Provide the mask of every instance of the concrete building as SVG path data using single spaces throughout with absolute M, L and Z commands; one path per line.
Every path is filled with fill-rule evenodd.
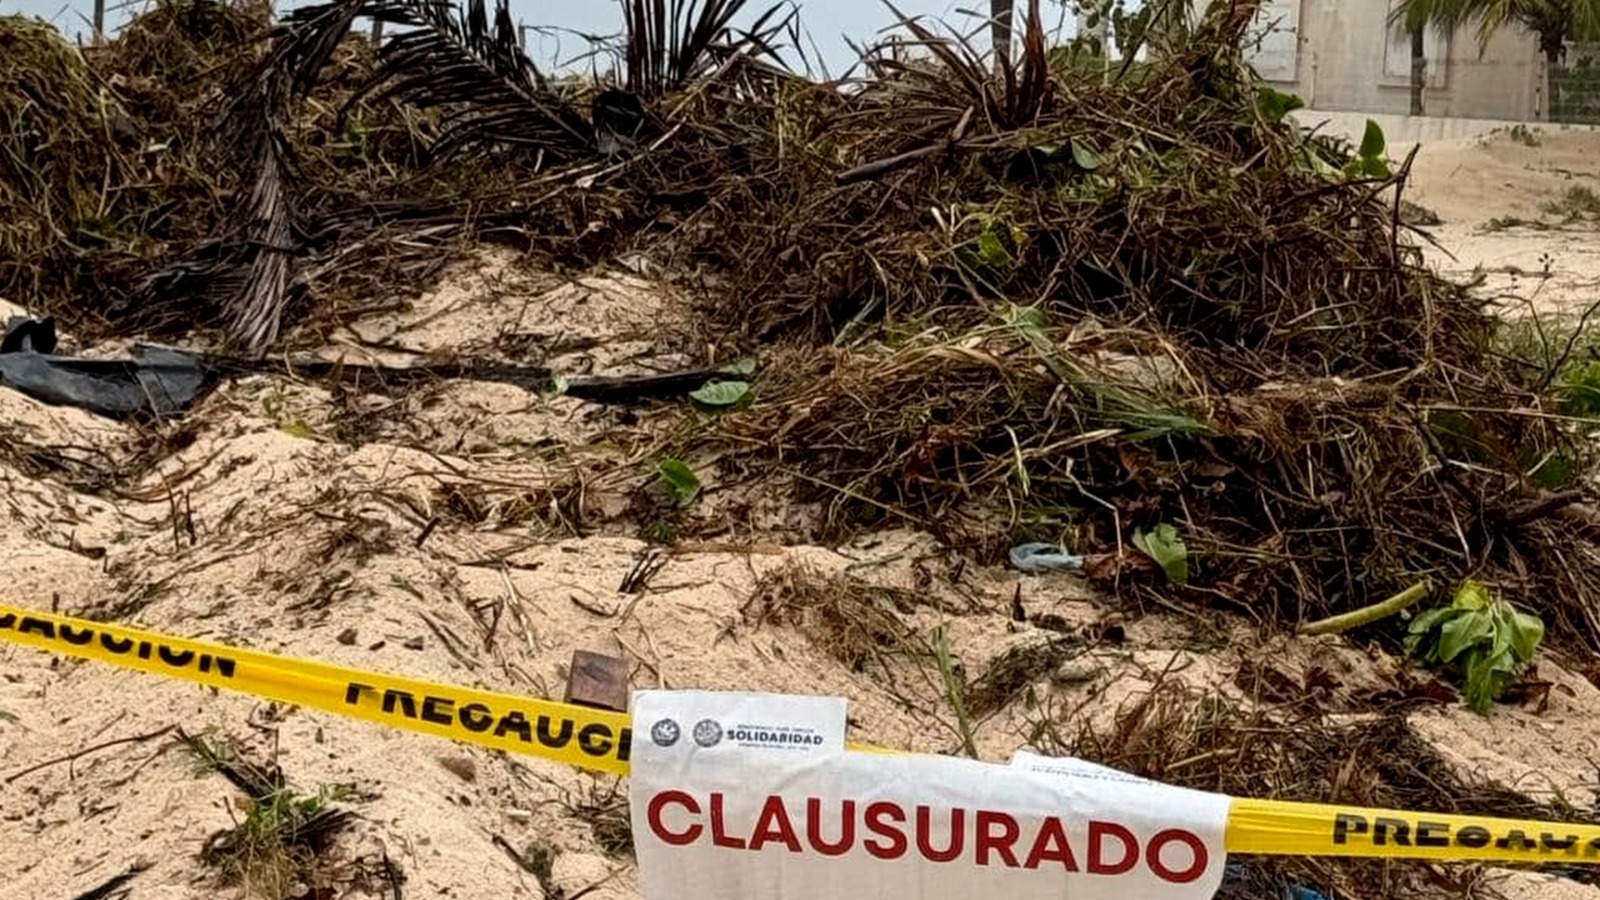
M 1388 18 L 1397 0 L 1264 0 L 1251 50 L 1252 62 L 1262 76 L 1283 90 L 1299 95 L 1311 109 L 1406 116 L 1410 109 L 1411 41 L 1403 30 L 1390 27 Z M 1425 54 L 1428 63 L 1424 102 L 1425 116 L 1536 122 L 1545 118 L 1549 104 L 1545 94 L 1544 62 L 1533 35 L 1512 24 L 1501 28 L 1481 51 L 1476 29 L 1467 28 L 1449 36 L 1434 31 L 1425 35 Z

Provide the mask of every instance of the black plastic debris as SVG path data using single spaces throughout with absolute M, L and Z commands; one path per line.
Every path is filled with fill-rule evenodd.
M 1224 879 L 1216 896 L 1217 900 L 1329 900 L 1328 896 L 1319 891 L 1295 883 L 1279 875 L 1270 873 L 1248 863 L 1228 863 L 1224 871 Z
M 657 373 L 560 377 L 544 366 L 513 365 L 485 360 L 459 359 L 412 366 L 388 366 L 319 359 L 268 361 L 257 358 L 186 352 L 162 346 L 139 345 L 130 358 L 108 359 L 56 355 L 57 339 L 54 320 L 12 317 L 0 342 L 0 384 L 46 403 L 78 407 L 110 418 L 165 417 L 185 411 L 204 390 L 224 379 L 284 369 L 300 378 L 335 381 L 355 390 L 387 392 L 452 378 L 509 384 L 534 392 L 555 392 L 596 403 L 625 405 L 682 397 L 727 374 L 729 368 L 695 368 Z
M 8 321 L 4 338 L 0 340 L 0 384 L 48 404 L 77 407 L 109 418 L 160 417 L 180 413 L 192 403 L 204 385 L 205 374 L 199 359 L 181 351 L 155 346 L 137 346 L 130 358 L 114 359 L 87 358 L 55 355 L 57 341 L 54 320 L 14 317 Z
M 32 351 L 43 354 L 54 354 L 57 344 L 57 334 L 53 316 L 37 320 L 21 317 L 12 317 L 8 322 L 6 332 L 0 342 L 0 354 L 22 351 Z

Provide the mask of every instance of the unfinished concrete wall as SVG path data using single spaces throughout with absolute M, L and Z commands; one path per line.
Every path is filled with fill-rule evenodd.
M 1472 138 L 1487 137 L 1497 132 L 1526 130 L 1534 141 L 1545 135 L 1600 131 L 1600 125 L 1556 123 L 1528 120 L 1509 120 L 1432 116 L 1416 116 L 1313 109 L 1301 109 L 1291 114 L 1290 118 L 1303 127 L 1316 130 L 1320 133 L 1340 136 L 1354 143 L 1361 141 L 1367 120 L 1372 120 L 1382 128 L 1387 140 L 1389 156 L 1397 160 L 1403 157 L 1410 144 L 1421 142 L 1453 141 Z
M 1410 45 L 1408 36 L 1387 24 L 1395 0 L 1266 0 L 1258 26 L 1259 41 L 1251 55 L 1263 77 L 1296 94 L 1316 109 L 1404 115 L 1410 110 Z M 1475 30 L 1469 29 L 1447 37 L 1437 33 L 1426 34 L 1425 52 L 1430 64 L 1424 100 L 1425 115 L 1522 121 L 1540 118 L 1544 112 L 1542 63 L 1534 36 L 1512 25 L 1501 29 L 1481 51 Z

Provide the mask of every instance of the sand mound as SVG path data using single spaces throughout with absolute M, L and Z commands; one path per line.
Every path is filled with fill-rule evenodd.
M 13 526 L 0 541 L 11 563 L 8 601 L 133 622 L 158 630 L 457 684 L 559 697 L 569 654 L 580 647 L 628 659 L 635 685 L 841 693 L 851 698 L 855 738 L 918 751 L 959 752 L 961 733 L 926 647 L 934 627 L 945 628 L 970 700 L 974 746 L 989 760 L 1086 729 L 1118 728 L 1120 710 L 1159 684 L 1249 704 L 1267 682 L 1337 684 L 1329 709 L 1360 709 L 1404 669 L 1331 640 L 1258 642 L 1225 620 L 1193 613 L 1127 618 L 1074 579 L 976 568 L 923 534 L 889 531 L 841 547 L 782 546 L 747 525 L 662 548 L 632 537 L 623 480 L 606 487 L 603 462 L 618 453 L 605 408 L 508 396 L 517 389 L 461 383 L 386 407 L 378 429 L 355 441 L 331 437 L 342 414 L 327 390 L 263 375 L 224 387 L 181 425 L 154 435 L 0 392 L 0 409 L 14 424 L 1 470 Z M 176 727 L 277 765 L 297 793 L 335 787 L 356 819 L 304 876 L 306 896 L 388 897 L 398 877 L 407 896 L 638 896 L 626 831 L 625 784 L 552 765 L 0 645 L 0 838 L 11 850 L 0 865 L 4 897 L 77 893 L 133 870 L 134 897 L 208 898 L 233 889 L 200 854 L 244 815 L 242 793 L 174 740 Z M 405 314 L 358 323 L 351 331 L 384 345 L 489 335 L 483 320 L 515 321 L 516 311 L 630 292 L 627 312 L 599 313 L 560 339 L 585 339 L 606 364 L 671 350 L 671 320 L 625 280 L 559 284 L 492 256 L 440 289 L 464 302 L 426 298 Z M 1543 714 L 1506 707 L 1484 721 L 1451 707 L 1422 714 L 1416 728 L 1469 775 L 1481 773 L 1534 793 L 1560 789 L 1575 804 L 1590 774 L 1570 762 L 1591 737 L 1584 713 L 1600 699 L 1586 682 L 1543 664 L 1556 681 Z M 587 504 L 578 530 L 553 493 L 579 467 L 602 473 Z M 439 424 L 456 414 L 481 417 L 451 433 Z M 464 435 L 493 422 L 480 442 Z

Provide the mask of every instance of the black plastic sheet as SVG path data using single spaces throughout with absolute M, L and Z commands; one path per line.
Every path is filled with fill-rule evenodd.
M 12 318 L 8 323 L 4 339 L 0 341 L 0 384 L 51 405 L 77 407 L 109 418 L 160 417 L 175 415 L 188 408 L 204 386 L 205 372 L 199 359 L 187 353 L 159 346 L 140 346 L 127 358 L 100 359 L 57 355 L 55 326 L 51 319 Z

